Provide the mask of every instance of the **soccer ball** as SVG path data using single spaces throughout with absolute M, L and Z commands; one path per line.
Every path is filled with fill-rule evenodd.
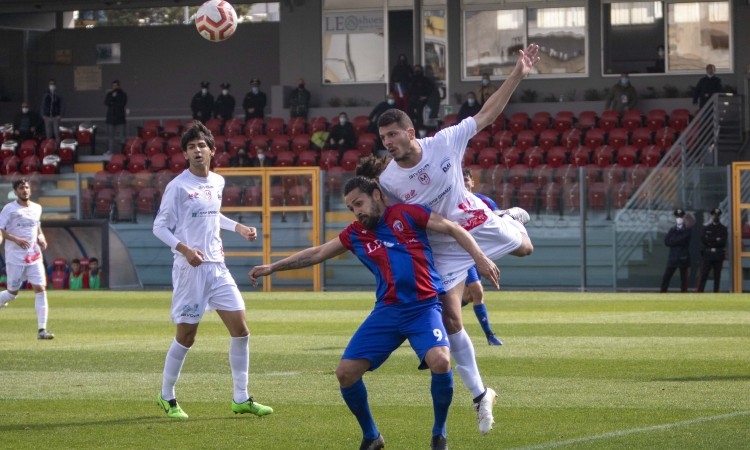
M 237 15 L 232 5 L 226 1 L 222 0 L 208 0 L 200 6 L 195 17 L 195 24 L 198 31 L 202 37 L 212 42 L 218 42 L 223 41 L 232 36 L 236 29 L 238 20 Z

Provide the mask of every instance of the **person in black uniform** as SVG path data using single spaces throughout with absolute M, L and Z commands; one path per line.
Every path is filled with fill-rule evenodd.
M 204 123 L 212 117 L 213 106 L 214 104 L 214 96 L 208 92 L 210 82 L 202 81 L 201 84 L 201 90 L 193 96 L 190 106 L 193 119 L 198 120 L 203 123 Z
M 245 121 L 255 118 L 264 119 L 264 112 L 267 102 L 267 97 L 265 93 L 260 90 L 260 79 L 254 78 L 250 80 L 251 90 L 245 96 L 243 100 L 243 108 L 245 115 Z
M 223 83 L 220 85 L 221 89 L 221 93 L 215 100 L 213 109 L 215 118 L 221 119 L 223 123 L 234 117 L 235 103 L 236 105 L 235 98 L 229 93 L 230 83 Z
M 717 208 L 713 208 L 710 213 L 713 221 L 704 227 L 702 238 L 703 248 L 701 255 L 701 261 L 698 281 L 697 286 L 697 292 L 704 292 L 709 272 L 713 271 L 714 282 L 713 291 L 715 293 L 719 292 L 722 267 L 724 259 L 728 236 L 728 232 L 727 227 L 720 222 L 721 210 Z
M 712 95 L 723 91 L 722 80 L 715 76 L 715 66 L 709 63 L 706 67 L 706 75 L 700 79 L 695 89 L 693 100 L 693 104 L 699 104 L 699 108 L 702 108 Z
M 661 293 L 667 292 L 670 281 L 676 269 L 680 270 L 681 292 L 687 292 L 688 286 L 688 272 L 690 265 L 690 254 L 689 249 L 692 231 L 690 227 L 686 226 L 684 219 L 685 211 L 679 208 L 674 211 L 676 225 L 669 229 L 664 241 L 666 246 L 670 248 L 667 265 L 661 281 Z

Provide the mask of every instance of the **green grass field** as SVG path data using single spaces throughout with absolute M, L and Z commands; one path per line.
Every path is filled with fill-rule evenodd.
M 175 332 L 168 318 L 170 292 L 50 292 L 49 329 L 57 335 L 53 341 L 37 341 L 32 292 L 24 292 L 9 306 L 0 310 L 0 449 L 168 448 L 357 449 L 361 438 L 358 425 L 342 401 L 333 371 L 347 340 L 372 307 L 372 293 L 246 293 L 251 334 L 250 390 L 259 402 L 275 407 L 275 414 L 263 418 L 234 415 L 230 410 L 232 387 L 227 358 L 228 335 L 215 313 L 205 317 L 177 385 L 178 400 L 191 419 L 181 422 L 169 421 L 153 402 L 160 389 L 164 356 Z M 479 436 L 469 394 L 458 377 L 448 425 L 448 440 L 451 450 L 581 448 L 727 449 L 750 448 L 750 300 L 747 295 L 713 294 L 623 294 L 531 292 L 489 292 L 486 299 L 494 328 L 506 346 L 488 347 L 470 307 L 464 310 L 465 323 L 473 338 L 484 382 L 499 392 L 495 428 L 488 436 Z M 381 369 L 365 376 L 373 412 L 389 449 L 429 449 L 432 419 L 429 373 L 416 371 L 417 359 L 408 346 L 401 347 Z

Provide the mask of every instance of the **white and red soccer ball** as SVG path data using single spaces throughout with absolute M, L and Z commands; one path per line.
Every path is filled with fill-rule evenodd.
M 213 42 L 218 42 L 226 40 L 233 35 L 237 27 L 238 20 L 236 12 L 233 7 L 229 2 L 222 0 L 208 0 L 200 6 L 195 17 L 195 26 L 202 37 Z

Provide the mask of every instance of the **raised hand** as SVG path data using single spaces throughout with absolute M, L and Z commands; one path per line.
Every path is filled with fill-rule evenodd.
M 539 45 L 531 43 L 525 50 L 521 50 L 520 52 L 519 58 L 516 65 L 516 69 L 520 71 L 524 76 L 528 75 L 535 64 L 540 60 L 539 53 Z

